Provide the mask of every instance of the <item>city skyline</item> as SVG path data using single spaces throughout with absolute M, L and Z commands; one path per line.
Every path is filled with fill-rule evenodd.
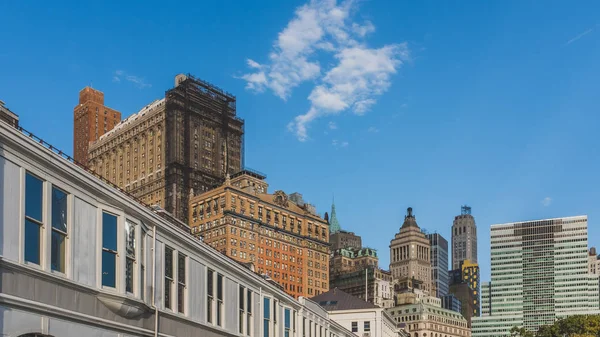
M 402 224 L 405 209 L 412 206 L 421 226 L 450 240 L 451 223 L 461 204 L 471 205 L 478 227 L 479 255 L 482 282 L 489 280 L 489 232 L 491 224 L 582 215 L 589 216 L 590 246 L 599 245 L 600 227 L 594 225 L 600 213 L 596 204 L 600 191 L 584 188 L 599 184 L 599 142 L 592 133 L 600 118 L 593 80 L 600 74 L 597 18 L 598 3 L 573 7 L 561 3 L 541 9 L 530 4 L 475 4 L 465 11 L 448 4 L 436 9 L 425 4 L 387 5 L 375 2 L 359 3 L 349 25 L 356 23 L 366 35 L 364 44 L 372 48 L 406 43 L 412 57 L 390 75 L 387 93 L 367 97 L 377 101 L 364 116 L 352 116 L 352 112 L 319 116 L 308 124 L 306 141 L 299 142 L 296 131 L 288 131 L 287 124 L 310 109 L 308 97 L 316 85 L 300 82 L 284 101 L 267 87 L 262 94 L 244 89 L 248 82 L 239 78 L 251 72 L 246 59 L 271 67 L 267 57 L 279 35 L 295 19 L 295 11 L 307 2 L 297 1 L 288 3 L 244 4 L 233 7 L 221 23 L 207 26 L 192 22 L 173 24 L 170 19 L 192 15 L 203 23 L 215 17 L 219 6 L 208 4 L 202 9 L 168 6 L 159 12 L 150 2 L 146 8 L 94 8 L 83 15 L 73 15 L 84 10 L 76 4 L 65 4 L 50 18 L 43 8 L 31 8 L 22 2 L 1 5 L 2 21 L 16 33 L 7 35 L 0 59 L 4 75 L 0 82 L 0 99 L 21 118 L 22 126 L 66 152 L 72 152 L 72 110 L 80 90 L 88 84 L 104 92 L 106 105 L 121 112 L 125 118 L 171 89 L 173 76 L 181 72 L 195 74 L 237 95 L 239 115 L 246 120 L 246 165 L 267 173 L 271 183 L 288 193 L 298 190 L 323 214 L 330 206 L 332 192 L 336 195 L 337 216 L 344 229 L 361 235 L 365 244 L 383 252 Z M 320 61 L 324 75 L 336 58 L 325 56 Z M 166 41 L 162 49 L 175 52 L 152 53 L 156 41 Z M 437 23 L 421 23 L 417 18 L 429 12 Z M 215 35 L 209 53 L 201 53 L 209 43 L 200 38 Z M 99 24 L 102 14 L 116 22 L 109 27 Z M 242 18 L 261 16 L 263 27 Z M 382 253 L 379 265 L 387 267 L 390 257 Z M 31 81 L 36 80 L 39 89 L 32 100 Z M 582 165 L 573 165 L 575 159 L 585 158 Z M 72 26 L 85 27 L 81 32 L 72 31 Z M 530 16 L 538 17 L 535 25 L 531 25 Z M 313 165 L 316 159 L 327 165 Z M 130 15 L 139 19 L 121 20 Z

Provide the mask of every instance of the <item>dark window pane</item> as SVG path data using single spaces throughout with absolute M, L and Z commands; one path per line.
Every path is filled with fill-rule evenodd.
M 186 278 L 186 256 L 180 253 L 178 255 L 178 282 L 181 284 L 185 284 Z
M 180 285 L 182 284 L 178 285 L 178 310 L 180 313 L 184 313 L 184 292 L 185 288 L 184 285 Z
M 270 318 L 270 299 L 268 298 L 264 298 L 264 318 L 266 319 Z
M 214 296 L 214 284 L 213 286 L 214 278 L 213 272 L 212 270 L 208 270 L 207 277 L 207 292 L 210 297 Z
M 244 296 L 245 294 L 244 287 L 240 286 L 239 289 L 239 308 L 242 312 L 244 309 Z
M 103 225 L 103 248 L 109 249 L 117 252 L 117 217 L 113 215 L 107 213 L 103 213 L 103 219 L 102 217 Z
M 131 256 L 129 257 L 135 258 L 135 243 L 136 245 L 135 236 L 135 224 L 128 221 L 127 220 L 125 224 L 126 244 L 126 252 L 127 256 Z
M 165 308 L 171 308 L 171 304 L 172 300 L 171 294 L 172 284 L 170 280 L 165 280 Z
M 248 289 L 247 294 L 246 306 L 247 310 L 248 313 L 252 313 L 252 291 Z
M 223 300 L 223 276 L 219 274 L 217 274 L 217 299 L 219 300 Z
M 25 214 L 30 217 L 41 222 L 42 220 L 42 213 L 43 191 L 43 182 L 39 179 L 27 173 L 26 178 L 25 205 Z
M 59 189 L 52 187 L 52 227 L 66 233 L 67 231 L 67 194 Z
M 32 262 L 30 263 L 40 264 L 40 226 L 37 224 L 29 220 L 25 220 L 25 261 Z
M 108 251 L 102 251 L 102 286 L 115 287 L 116 285 L 116 254 Z
M 290 311 L 289 309 L 285 309 L 285 313 L 284 322 L 286 328 L 290 328 Z
M 126 261 L 126 291 L 129 292 L 133 292 L 133 279 L 134 261 L 131 259 L 127 258 Z
M 165 250 L 165 277 L 173 278 L 173 249 L 166 247 Z
M 65 237 L 63 234 L 56 231 L 52 231 L 51 246 L 51 266 L 52 270 L 58 271 L 64 273 L 65 271 L 65 248 L 66 246 Z
M 223 325 L 222 324 L 222 302 L 217 302 L 217 320 L 216 324 L 219 326 Z
M 212 305 L 213 303 L 212 298 L 208 298 L 207 303 L 207 321 L 210 323 L 212 323 Z

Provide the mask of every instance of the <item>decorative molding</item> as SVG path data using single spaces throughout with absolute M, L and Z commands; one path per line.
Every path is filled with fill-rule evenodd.
M 276 204 L 285 208 L 287 208 L 289 207 L 288 196 L 281 190 L 279 190 L 274 192 L 273 202 Z

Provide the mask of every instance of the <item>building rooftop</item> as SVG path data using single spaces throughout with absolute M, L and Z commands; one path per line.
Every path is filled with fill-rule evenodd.
M 408 207 L 404 222 L 401 228 L 403 228 L 414 227 L 419 228 L 419 227 L 416 221 L 415 217 L 412 212 L 412 207 Z
M 349 310 L 356 309 L 374 309 L 379 307 L 371 303 L 365 301 L 359 298 L 353 296 L 336 288 L 333 289 L 312 298 L 310 299 L 317 303 L 327 311 Z
M 147 105 L 138 111 L 138 112 L 131 115 L 117 124 L 110 130 L 101 136 L 99 137 L 98 141 L 104 140 L 109 137 L 123 128 L 128 126 L 142 117 L 146 115 L 146 113 L 150 112 L 154 109 L 160 106 L 164 105 L 165 98 L 161 99 L 155 100 L 153 102 Z

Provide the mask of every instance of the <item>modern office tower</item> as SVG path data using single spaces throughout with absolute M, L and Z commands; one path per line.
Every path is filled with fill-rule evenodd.
M 189 194 L 199 194 L 222 184 L 226 175 L 240 172 L 243 165 L 243 145 L 244 121 L 236 116 L 236 97 L 206 82 L 188 75 L 176 75 L 175 80 L 175 87 L 167 91 L 164 98 L 154 101 L 117 125 L 89 146 L 89 167 L 108 180 L 147 204 L 158 204 L 180 220 L 187 222 Z
M 481 316 L 487 316 L 491 315 L 491 283 L 489 282 L 482 282 L 481 285 Z
M 449 292 L 455 296 L 461 303 L 461 312 L 467 321 L 470 328 L 471 326 L 472 318 L 480 316 L 480 271 L 478 265 L 468 260 L 463 260 L 460 265 L 460 268 L 455 270 L 449 271 Z
M 390 242 L 390 269 L 393 278 L 399 282 L 409 282 L 419 286 L 424 290 L 430 293 L 434 290 L 434 284 L 432 281 L 431 262 L 430 253 L 431 247 L 429 241 L 418 225 L 410 207 L 408 207 L 404 222 L 399 231 Z M 416 280 L 420 282 L 412 282 Z
M 433 282 L 436 284 L 436 295 L 439 299 L 448 294 L 449 286 L 448 263 L 448 242 L 444 237 L 437 233 L 435 233 L 426 235 L 431 244 L 431 261 Z
M 446 309 L 461 313 L 462 304 L 461 304 L 460 300 L 453 295 L 454 294 L 449 294 L 442 297 L 441 298 L 442 303 L 442 307 Z
M 3 121 L 14 127 L 18 127 L 19 125 L 19 118 L 16 114 L 6 107 L 4 102 L 0 100 L 0 121 Z
M 498 337 L 506 337 L 513 326 L 521 326 L 531 331 L 536 331 L 542 325 L 553 324 L 556 319 L 578 314 L 600 314 L 598 276 L 589 274 L 588 265 L 588 226 L 587 215 L 570 217 L 492 225 L 491 230 L 491 281 L 483 301 L 489 301 L 489 316 L 477 317 L 473 319 L 473 336 Z
M 79 104 L 74 108 L 73 143 L 73 155 L 75 160 L 84 165 L 88 165 L 89 153 L 89 144 L 96 141 L 103 135 L 114 128 L 121 120 L 121 113 L 104 105 L 104 93 L 89 87 L 85 87 L 79 93 Z
M 327 222 L 316 214 L 315 206 L 305 203 L 298 204 L 290 200 L 282 190 L 269 194 L 266 176 L 255 171 L 244 170 L 231 176 L 227 176 L 223 185 L 190 199 L 189 216 L 192 233 L 220 252 L 242 263 L 253 264 L 256 271 L 269 277 L 281 285 L 286 292 L 293 296 L 311 297 L 327 291 L 329 287 L 329 230 Z
M 461 261 L 465 260 L 469 260 L 473 263 L 477 263 L 477 230 L 474 217 L 471 214 L 471 207 L 464 205 L 466 206 L 461 206 L 461 215 L 455 217 L 452 228 L 452 270 L 459 269 Z

